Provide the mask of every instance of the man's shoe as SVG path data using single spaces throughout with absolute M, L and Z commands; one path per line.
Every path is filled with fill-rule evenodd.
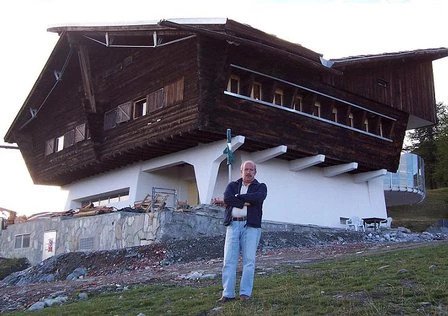
M 232 298 L 223 296 L 216 302 L 221 303 L 225 303 L 235 300 L 235 298 Z
M 240 300 L 242 301 L 246 301 L 250 300 L 250 296 L 244 295 L 240 295 Z

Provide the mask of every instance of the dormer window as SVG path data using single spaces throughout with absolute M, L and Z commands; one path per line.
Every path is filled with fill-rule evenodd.
M 262 100 L 262 87 L 261 83 L 255 82 L 254 82 L 252 86 L 251 94 L 251 98 L 258 100 Z
M 284 93 L 282 89 L 276 89 L 274 93 L 273 103 L 277 105 L 283 105 L 284 103 Z
M 227 91 L 237 94 L 240 94 L 240 77 L 236 75 L 231 75 L 228 82 L 227 87 Z

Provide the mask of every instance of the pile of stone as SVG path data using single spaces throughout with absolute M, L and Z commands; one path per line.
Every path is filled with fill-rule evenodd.
M 408 229 L 404 227 L 399 227 L 395 229 L 387 229 L 376 231 L 368 231 L 365 233 L 364 240 L 367 242 L 378 242 L 407 243 L 411 242 L 413 243 L 430 241 L 437 240 L 448 240 L 448 228 L 444 227 L 436 228 L 438 227 L 432 227 L 427 231 L 420 233 L 412 232 Z

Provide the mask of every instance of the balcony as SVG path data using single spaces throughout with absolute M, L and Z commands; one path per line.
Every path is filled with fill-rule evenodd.
M 397 173 L 392 173 L 388 172 L 384 177 L 384 187 L 386 206 L 407 205 L 416 204 L 424 200 L 426 194 L 424 170 L 424 161 L 420 156 L 410 153 L 406 153 L 401 155 L 399 167 Z

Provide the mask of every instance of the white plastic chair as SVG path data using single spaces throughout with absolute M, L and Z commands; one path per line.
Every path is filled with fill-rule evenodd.
M 348 229 L 349 228 L 353 227 L 354 230 L 357 231 L 360 229 L 363 231 L 365 231 L 365 229 L 362 221 L 359 217 L 353 216 L 355 217 L 351 217 L 347 222 Z
M 379 228 L 383 227 L 388 229 L 391 228 L 392 218 L 393 217 L 386 217 L 388 218 L 385 221 L 381 221 L 379 226 L 381 227 Z

